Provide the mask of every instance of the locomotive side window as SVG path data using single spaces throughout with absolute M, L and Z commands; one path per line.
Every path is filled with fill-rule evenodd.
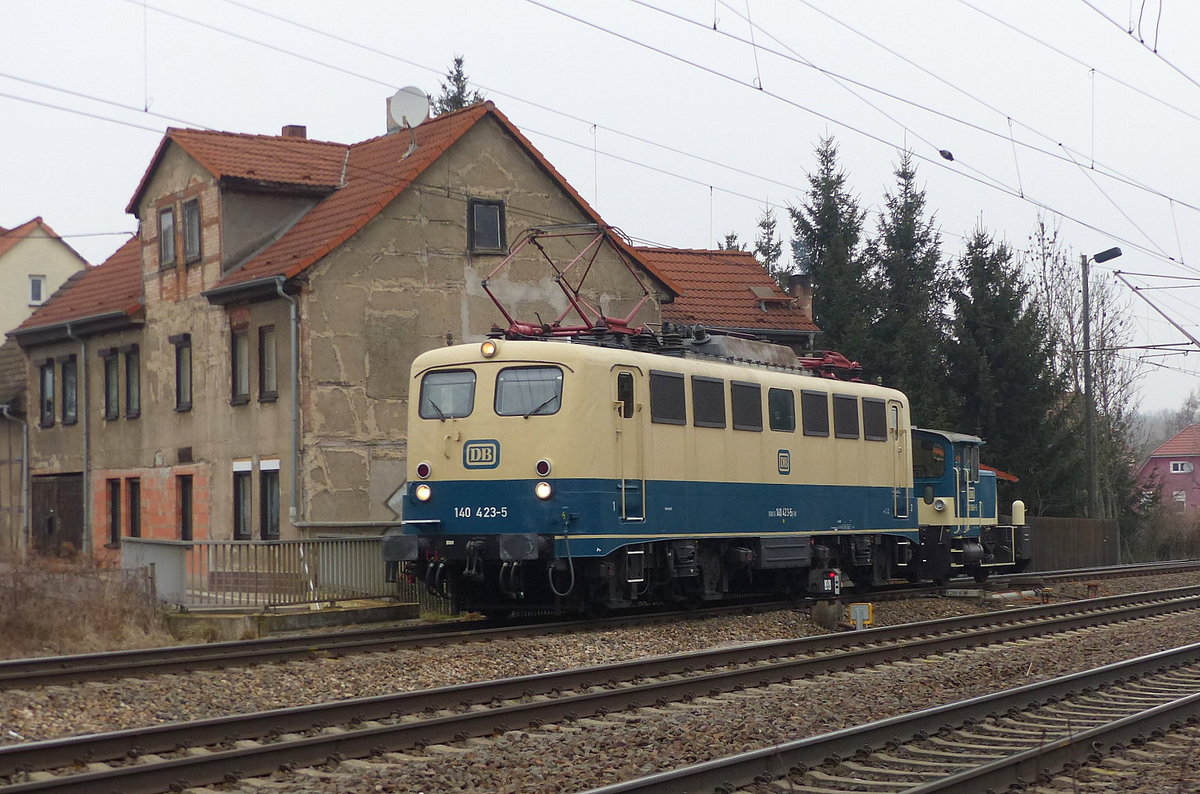
M 736 430 L 763 431 L 761 392 L 760 384 L 732 381 L 730 391 L 733 428 Z
M 677 373 L 651 370 L 649 377 L 651 413 L 652 422 L 681 425 L 686 424 L 686 408 L 684 375 Z
M 794 395 L 791 390 L 772 388 L 768 392 L 768 409 L 770 425 L 772 431 L 795 432 L 795 414 Z
M 859 413 L 858 398 L 852 395 L 843 395 L 835 394 L 833 398 L 834 402 L 834 419 L 835 437 L 840 438 L 856 439 L 860 438 L 859 429 Z
M 513 367 L 500 370 L 497 376 L 495 403 L 496 414 L 503 416 L 515 416 L 550 415 L 560 411 L 563 382 L 563 373 L 558 367 Z
M 619 408 L 620 416 L 627 419 L 632 417 L 634 413 L 634 383 L 632 374 L 627 372 L 618 373 L 617 384 L 617 401 L 620 406 Z
M 806 390 L 801 393 L 802 416 L 804 436 L 829 436 L 829 425 L 828 398 L 826 393 Z
M 915 478 L 940 478 L 944 472 L 946 453 L 945 447 L 941 443 L 928 440 L 923 440 L 913 448 L 913 466 Z
M 863 398 L 862 403 L 864 437 L 868 440 L 877 441 L 886 441 L 888 436 L 887 431 L 887 418 L 885 401 L 872 398 Z
M 442 420 L 467 416 L 472 412 L 475 384 L 475 373 L 471 369 L 428 372 L 422 380 L 419 408 L 420 418 Z
M 726 418 L 724 388 L 724 381 L 720 379 L 697 376 L 692 376 L 692 383 L 694 424 L 699 427 L 725 428 L 726 424 Z

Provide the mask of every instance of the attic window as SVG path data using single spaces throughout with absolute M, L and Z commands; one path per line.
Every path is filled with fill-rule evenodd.
M 197 198 L 183 203 L 183 231 L 185 263 L 191 263 L 201 258 L 201 248 L 200 207 Z
M 176 260 L 175 221 L 173 208 L 168 207 L 159 212 L 159 268 L 173 266 Z
M 43 304 L 45 299 L 46 276 L 42 275 L 29 275 L 29 305 L 36 306 Z
M 469 251 L 476 253 L 505 253 L 507 249 L 505 234 L 505 217 L 504 202 L 500 200 L 468 199 L 467 235 Z
M 1187 461 L 1171 461 L 1170 466 L 1170 472 L 1173 474 L 1182 474 L 1191 473 L 1194 467 L 1192 463 Z

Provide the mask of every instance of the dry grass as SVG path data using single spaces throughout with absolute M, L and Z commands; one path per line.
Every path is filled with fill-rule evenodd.
M 0 560 L 0 659 L 93 652 L 174 644 L 162 620 L 154 597 L 144 576 L 114 568 L 103 568 L 86 559 L 40 558 L 26 561 Z

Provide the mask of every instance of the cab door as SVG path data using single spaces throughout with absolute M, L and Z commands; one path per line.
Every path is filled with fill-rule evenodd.
M 893 518 L 909 518 L 911 491 L 908 484 L 912 471 L 911 457 L 907 444 L 907 428 L 903 427 L 903 405 L 899 401 L 889 400 L 887 406 L 887 415 L 889 442 L 892 446 L 893 458 Z
M 618 366 L 613 369 L 615 439 L 617 448 L 619 516 L 622 521 L 643 521 L 645 517 L 646 496 L 644 475 L 642 402 L 640 398 L 643 388 L 641 371 L 634 367 Z

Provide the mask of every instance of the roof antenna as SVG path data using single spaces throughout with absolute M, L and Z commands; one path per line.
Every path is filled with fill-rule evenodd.
M 413 129 L 428 119 L 430 107 L 429 98 L 422 90 L 414 86 L 407 86 L 398 90 L 388 101 L 389 125 L 389 130 L 404 128 L 408 130 L 410 135 L 410 146 L 401 159 L 407 158 L 416 150 L 417 146 Z

